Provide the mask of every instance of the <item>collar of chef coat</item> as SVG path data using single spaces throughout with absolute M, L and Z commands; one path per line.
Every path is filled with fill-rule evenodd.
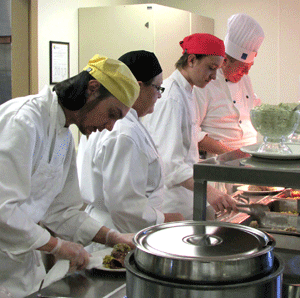
M 66 117 L 64 112 L 61 106 L 57 103 L 58 105 L 57 113 L 58 129 L 58 133 L 63 132 L 69 128 L 65 127 L 66 123 Z
M 137 111 L 135 109 L 131 108 L 128 113 L 128 117 L 130 113 L 132 115 L 133 115 L 135 119 L 140 120 L 138 116 Z
M 190 84 L 184 77 L 178 69 L 176 69 L 171 76 L 176 80 L 179 85 L 181 89 L 185 90 L 187 93 L 191 95 L 192 93 L 193 88 Z

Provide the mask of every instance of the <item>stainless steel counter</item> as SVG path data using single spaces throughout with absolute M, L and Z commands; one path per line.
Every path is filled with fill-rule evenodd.
M 70 297 L 93 298 L 99 298 L 103 297 L 108 298 L 123 298 L 126 294 L 126 289 L 125 285 L 126 279 L 126 273 L 101 271 L 99 270 L 94 269 L 90 270 L 87 270 L 68 275 L 63 279 L 58 281 L 43 289 L 41 293 L 45 296 L 60 297 Z M 38 294 L 34 293 L 34 294 L 28 296 L 25 298 L 36 298 Z
M 239 150 L 237 150 L 201 161 L 194 165 L 194 178 L 195 182 L 194 189 L 194 220 L 206 220 L 206 207 L 207 181 L 260 185 L 267 186 L 280 186 L 300 189 L 300 160 L 277 160 L 256 158 Z M 300 235 L 290 236 L 282 235 L 279 233 L 269 233 L 275 238 L 276 242 L 275 252 L 283 259 L 285 266 L 283 277 L 283 298 L 300 297 Z M 299 201 L 298 202 L 298 211 L 300 210 Z
M 300 188 L 300 160 L 276 160 L 257 158 L 251 156 L 239 150 L 234 151 L 201 161 L 197 164 L 194 165 L 194 178 L 195 182 L 194 189 L 194 207 L 193 220 L 206 220 L 206 190 L 208 181 L 249 184 L 268 186 L 279 186 L 295 188 Z
M 289 160 L 283 161 L 265 160 L 253 157 L 238 150 L 221 155 L 216 158 L 210 158 L 199 163 L 194 166 L 195 189 L 194 194 L 194 220 L 206 220 L 206 189 L 208 181 L 277 186 L 300 188 L 300 160 Z M 106 297 L 107 298 L 123 298 L 126 294 L 126 273 L 110 272 L 95 270 L 85 270 L 72 275 L 68 275 L 60 281 L 56 282 L 41 291 L 43 295 L 48 296 L 94 298 Z M 283 298 L 288 297 L 300 297 L 300 262 L 300 237 L 288 237 L 280 235 L 274 235 L 278 245 L 274 251 L 285 261 L 285 268 L 283 282 Z M 36 293 L 26 297 L 29 298 L 36 298 Z

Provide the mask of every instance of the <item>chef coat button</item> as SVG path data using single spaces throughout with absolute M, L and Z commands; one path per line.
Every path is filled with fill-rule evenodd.
M 246 98 L 249 98 L 248 94 L 247 96 L 246 94 Z
M 234 99 L 233 103 L 235 104 L 236 102 Z

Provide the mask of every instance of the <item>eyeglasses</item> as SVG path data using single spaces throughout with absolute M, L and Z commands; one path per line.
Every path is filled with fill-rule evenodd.
M 160 86 L 154 85 L 156 84 L 152 84 L 150 85 L 156 88 L 158 92 L 160 92 L 161 95 L 165 90 L 165 88 Z

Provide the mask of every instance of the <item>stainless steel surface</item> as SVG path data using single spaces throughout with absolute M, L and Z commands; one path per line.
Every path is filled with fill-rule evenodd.
M 277 195 L 273 196 L 267 196 L 258 200 L 256 204 L 255 203 L 252 205 L 258 205 L 267 207 L 269 211 L 264 212 L 263 215 L 258 218 L 250 212 L 239 213 L 237 214 L 232 212 L 229 214 L 224 213 L 218 214 L 217 220 L 225 222 L 247 225 L 255 224 L 255 227 L 265 231 L 269 233 L 273 233 L 287 235 L 296 235 L 300 237 L 300 218 L 299 214 L 297 210 L 298 206 L 298 200 L 292 199 L 285 199 L 283 198 L 289 196 L 291 189 L 287 189 Z M 242 212 L 245 210 L 239 210 Z M 277 242 L 277 246 L 279 245 Z
M 240 212 L 243 212 L 253 216 L 255 218 L 259 221 L 260 221 L 266 216 L 266 212 L 270 210 L 269 209 L 266 205 L 258 204 L 252 203 L 254 204 L 236 204 L 237 207 Z
M 200 163 L 194 165 L 194 209 L 193 220 L 206 220 L 206 187 L 208 181 L 212 181 L 232 183 L 237 183 L 270 186 L 279 186 L 295 188 L 300 188 L 300 180 L 298 179 L 300 171 L 300 160 L 267 160 L 260 158 L 255 158 L 239 150 L 237 150 L 198 162 Z
M 186 282 L 177 283 L 170 279 L 163 279 L 159 277 L 142 272 L 136 265 L 134 257 L 136 252 L 132 252 L 125 258 L 125 265 L 127 270 L 126 279 L 126 294 L 128 298 L 144 297 L 167 298 L 180 298 L 184 297 L 195 298 L 240 298 L 244 297 L 251 298 L 278 298 L 282 297 L 282 282 L 283 262 L 275 255 L 274 269 L 269 275 L 262 277 L 261 276 L 244 282 L 234 283 L 220 283 L 212 285 L 206 284 L 207 283 L 198 284 Z
M 300 189 L 300 182 L 299 178 L 300 168 L 300 160 L 276 160 L 259 158 L 253 157 L 249 154 L 237 150 L 219 156 L 215 158 L 204 160 L 194 166 L 194 178 L 195 182 L 194 189 L 194 220 L 206 220 L 205 210 L 206 206 L 206 186 L 208 181 L 212 181 L 269 186 L 275 186 Z M 271 229 L 266 231 L 275 238 L 276 242 L 275 251 L 283 249 L 291 252 L 291 255 L 296 257 L 300 254 L 299 250 L 300 246 L 300 238 L 299 233 L 292 233 L 284 231 L 278 231 Z M 300 285 L 300 272 L 293 272 L 293 278 L 297 281 L 291 286 L 295 288 Z M 231 218 L 231 222 L 235 223 L 239 223 L 242 217 L 244 221 L 245 214 L 236 214 Z M 285 271 L 283 275 L 284 287 L 286 289 L 289 287 L 288 278 Z M 250 203 L 255 198 L 255 202 L 263 198 L 261 197 L 250 197 Z M 286 290 L 284 298 L 291 297 Z M 246 215 L 248 221 L 248 225 L 251 221 L 251 217 Z M 297 211 L 299 212 L 300 201 L 298 200 Z M 231 217 L 228 214 L 224 217 Z
M 126 288 L 119 289 L 126 283 L 126 278 L 124 273 L 118 274 L 111 274 L 111 273 L 98 270 L 86 270 L 70 275 L 42 290 L 42 294 L 46 296 L 72 297 L 91 298 L 98 298 L 102 297 L 111 298 L 123 298 L 126 294 Z M 300 259 L 296 251 L 295 252 L 278 250 L 275 246 L 276 255 L 285 261 L 286 265 L 284 270 L 290 275 L 295 274 L 295 270 L 300 273 Z M 283 288 L 286 293 L 290 293 L 295 292 L 297 287 L 300 283 L 300 278 L 295 278 L 291 279 L 284 276 L 283 281 Z M 235 294 L 232 296 L 226 297 L 224 293 L 220 292 L 220 295 L 215 297 L 221 298 L 233 297 L 241 298 L 243 297 L 252 298 L 254 294 L 243 296 L 243 295 L 247 289 L 246 285 L 243 287 L 236 287 L 234 294 L 232 286 L 230 290 L 233 291 L 227 295 Z M 273 289 L 274 283 L 276 284 L 277 280 L 272 282 L 269 278 L 269 283 L 265 280 L 259 287 L 259 293 L 264 293 L 265 290 L 270 296 L 273 290 L 268 291 L 266 288 L 267 286 Z M 150 288 L 154 286 L 152 282 L 146 291 L 147 295 L 138 296 L 133 296 L 134 298 L 141 297 L 160 297 L 154 294 L 151 296 L 152 291 L 157 291 L 157 289 L 153 290 Z M 174 298 L 167 295 L 172 295 L 172 289 L 162 286 L 162 289 L 168 293 L 162 298 Z M 292 241 L 290 241 L 289 246 L 299 248 L 300 244 Z M 186 292 L 179 298 L 192 296 L 188 296 L 187 289 L 180 290 Z M 281 297 L 286 298 L 296 298 L 296 296 L 288 296 L 288 294 Z M 34 293 L 26 298 L 36 298 L 36 293 Z M 205 295 L 209 295 L 211 291 L 207 290 Z M 281 298 L 277 291 L 277 295 L 276 298 Z M 197 293 L 198 296 L 193 296 L 199 298 L 199 293 Z M 143 283 L 143 279 L 139 282 Z M 278 287 L 282 287 L 279 283 Z M 215 296 L 207 296 L 211 298 Z M 212 295 L 217 293 L 213 292 Z M 202 298 L 206 296 L 201 296 Z
M 266 212 L 264 217 L 262 218 L 261 219 L 261 224 L 260 222 L 261 227 L 266 229 L 267 228 L 277 230 L 292 231 L 292 229 L 295 229 L 294 233 L 295 232 L 297 231 L 299 216 L 298 216 L 294 214 L 287 214 L 275 212 Z
M 219 222 L 182 221 L 184 222 L 167 223 L 150 227 L 138 232 L 133 239 L 136 245 L 135 258 L 138 267 L 144 271 L 158 276 L 180 280 L 200 282 L 204 281 L 208 282 L 235 281 L 252 277 L 259 274 L 267 274 L 272 270 L 274 258 L 273 251 L 275 244 L 274 238 L 263 232 L 246 226 Z
M 121 272 L 110 272 L 93 269 L 91 270 L 87 270 L 68 275 L 62 279 L 52 284 L 45 288 L 43 288 L 41 292 L 42 296 L 62 297 L 91 298 L 109 297 L 110 298 L 123 298 L 126 292 L 124 288 L 123 288 L 116 292 L 115 291 L 126 283 L 126 274 Z M 33 293 L 25 298 L 36 298 L 37 293 Z
M 59 296 L 48 296 L 40 295 L 42 296 L 38 296 L 36 297 L 43 298 L 71 298 L 69 297 L 63 296 L 65 297 Z

